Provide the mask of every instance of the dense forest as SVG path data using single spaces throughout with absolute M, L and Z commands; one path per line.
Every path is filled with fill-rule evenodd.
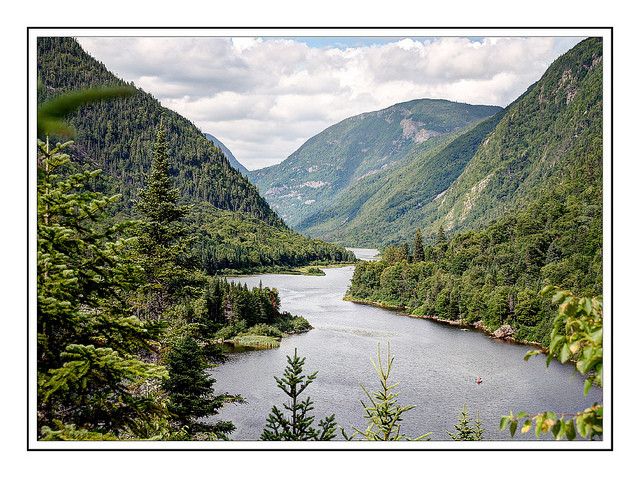
M 549 300 L 542 298 L 538 292 L 546 285 L 556 285 L 588 296 L 602 294 L 602 40 L 593 38 L 584 41 L 554 62 L 542 79 L 508 108 L 503 118 L 456 182 L 462 184 L 480 168 L 484 169 L 476 178 L 489 174 L 484 195 L 478 194 L 473 203 L 466 202 L 463 210 L 452 209 L 451 220 L 458 224 L 466 217 L 475 218 L 481 213 L 493 221 L 487 226 L 464 232 L 445 232 L 448 222 L 439 222 L 439 229 L 433 232 L 434 223 L 429 223 L 423 249 L 422 231 L 417 231 L 412 249 L 407 243 L 389 247 L 379 263 L 358 263 L 349 294 L 352 298 L 399 306 L 415 314 L 478 325 L 492 331 L 502 326 L 517 339 L 535 341 L 548 345 L 552 314 Z
M 197 238 L 192 256 L 210 274 L 224 269 L 237 271 L 280 266 L 296 266 L 320 262 L 353 262 L 354 256 L 343 248 L 305 237 L 291 231 L 271 209 L 252 184 L 232 166 L 222 152 L 189 121 L 176 113 L 161 106 L 155 98 L 139 89 L 132 89 L 134 94 L 115 98 L 107 102 L 96 102 L 82 105 L 65 118 L 75 132 L 74 142 L 69 145 L 75 171 L 100 168 L 104 173 L 92 179 L 92 188 L 109 195 L 120 194 L 120 199 L 110 205 L 110 211 L 121 218 L 135 218 L 140 213 L 135 207 L 138 192 L 143 185 L 151 163 L 155 130 L 161 118 L 166 132 L 169 174 L 179 190 L 179 201 L 193 210 L 185 219 Z M 38 74 L 41 82 L 38 93 L 39 104 L 65 93 L 80 88 L 128 85 L 108 71 L 103 65 L 84 52 L 75 39 L 43 37 L 38 39 Z M 49 140 L 53 143 L 59 139 L 54 133 Z
M 169 173 L 168 143 L 162 120 L 156 134 L 151 170 L 135 204 L 137 219 L 115 223 L 107 215 L 120 196 L 109 196 L 93 187 L 101 171 L 78 170 L 69 153 L 72 141 L 52 145 L 48 138 L 38 142 L 38 424 L 40 439 L 72 440 L 81 439 L 224 439 L 234 428 L 231 423 L 222 421 L 205 424 L 199 418 L 214 415 L 225 403 L 241 401 L 241 397 L 213 393 L 214 380 L 205 372 L 211 360 L 221 359 L 222 343 L 273 348 L 284 335 L 310 330 L 306 319 L 281 312 L 278 290 L 261 287 L 250 289 L 204 273 L 200 262 L 193 263 L 188 253 L 194 241 L 191 223 L 185 220 L 190 208 L 179 201 L 180 196 Z

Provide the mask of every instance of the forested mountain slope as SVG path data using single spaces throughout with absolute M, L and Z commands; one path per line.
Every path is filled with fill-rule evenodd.
M 426 149 L 418 148 L 410 153 L 401 166 L 390 171 L 382 171 L 372 175 L 343 191 L 331 206 L 308 217 L 299 225 L 299 229 L 312 236 L 345 244 L 373 247 L 404 240 L 423 224 L 422 207 L 438 198 L 458 177 L 475 153 L 479 145 L 503 116 L 503 112 L 498 112 L 493 116 L 449 136 L 442 143 Z
M 188 120 L 164 107 L 150 95 L 138 88 L 135 95 L 83 106 L 68 119 L 77 132 L 70 152 L 82 169 L 100 169 L 105 172 L 94 187 L 108 193 L 118 193 L 123 196 L 114 206 L 122 215 L 136 217 L 138 213 L 134 206 L 149 174 L 156 131 L 161 119 L 166 132 L 170 173 L 181 194 L 180 202 L 191 205 L 192 212 L 187 219 L 189 231 L 194 241 L 191 261 L 211 274 L 223 269 L 241 270 L 298 265 L 319 262 L 355 260 L 353 254 L 338 246 L 307 238 L 290 230 L 259 194 L 256 187 L 231 165 L 222 150 L 217 147 Z M 41 102 L 67 91 L 90 87 L 126 84 L 107 70 L 105 66 L 84 52 L 74 38 L 38 38 L 38 70 L 41 81 L 38 98 Z M 211 224 L 216 224 L 218 231 L 212 233 Z
M 225 144 L 213 135 L 208 133 L 204 133 L 205 137 L 221 150 L 226 157 L 232 167 L 238 171 L 246 177 L 249 173 L 249 172 L 235 157 L 231 151 L 227 148 Z
M 601 175 L 602 84 L 601 45 L 598 39 L 588 39 L 555 61 L 541 78 L 503 112 L 450 142 L 446 147 L 412 155 L 401 167 L 384 177 L 373 177 L 368 188 L 373 193 L 364 201 L 353 194 L 340 196 L 334 207 L 304 223 L 302 230 L 318 237 L 356 245 L 372 245 L 408 240 L 418 226 L 432 236 L 442 226 L 445 231 L 465 230 L 484 225 L 508 212 L 524 207 L 544 193 L 564 187 L 567 182 L 593 181 Z M 340 221 L 330 219 L 340 216 Z
M 443 100 L 418 99 L 392 106 L 382 110 L 360 114 L 346 119 L 328 128 L 310 139 L 280 164 L 259 170 L 250 172 L 250 178 L 260 189 L 264 196 L 289 225 L 311 227 L 309 216 L 330 206 L 341 191 L 381 171 L 393 169 L 403 162 L 408 153 L 416 149 L 426 151 L 438 145 L 450 135 L 470 124 L 489 117 L 502 109 L 498 107 L 470 105 Z
M 101 168 L 113 179 L 105 187 L 111 192 L 121 193 L 123 197 L 122 205 L 126 211 L 131 209 L 136 192 L 142 187 L 145 173 L 149 170 L 155 129 L 163 116 L 169 144 L 169 155 L 172 161 L 171 172 L 184 198 L 188 200 L 203 200 L 221 209 L 246 212 L 272 225 L 283 226 L 282 221 L 272 210 L 253 185 L 231 166 L 220 149 L 216 147 L 187 119 L 164 107 L 148 93 L 138 89 L 137 93 L 130 97 L 84 106 L 68 120 L 77 131 L 73 150 L 74 156 L 91 166 Z M 42 83 L 39 93 L 39 102 L 66 91 L 95 86 L 121 86 L 127 84 L 108 71 L 106 67 L 85 52 L 75 39 L 62 37 L 40 37 L 37 46 L 38 75 Z
M 479 326 L 492 331 L 504 326 L 503 331 L 519 339 L 547 343 L 552 323 L 553 310 L 550 299 L 538 295 L 545 285 L 558 286 L 583 296 L 594 296 L 602 293 L 603 255 L 602 209 L 603 205 L 602 44 L 601 39 L 591 38 L 582 42 L 553 63 L 540 81 L 509 107 L 493 132 L 486 138 L 465 170 L 445 194 L 436 200 L 432 215 L 440 218 L 432 223 L 426 215 L 422 226 L 428 230 L 442 226 L 434 239 L 424 246 L 416 237 L 412 254 L 408 246 L 388 248 L 381 262 L 357 264 L 349 294 L 354 298 L 400 306 L 414 313 Z M 446 229 L 474 228 L 466 231 L 444 233 Z
M 434 231 L 441 225 L 447 230 L 468 229 L 502 216 L 505 212 L 519 209 L 541 196 L 552 191 L 565 191 L 565 196 L 596 185 L 601 185 L 594 200 L 601 203 L 602 165 L 602 41 L 592 37 L 582 42 L 554 62 L 539 81 L 509 107 L 504 117 L 483 144 L 455 183 L 425 211 L 425 226 Z

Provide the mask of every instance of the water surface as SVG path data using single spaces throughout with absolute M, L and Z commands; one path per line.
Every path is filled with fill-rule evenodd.
M 227 363 L 213 370 L 217 391 L 243 395 L 247 404 L 226 406 L 216 418 L 232 420 L 237 428 L 231 438 L 238 440 L 257 440 L 264 426 L 267 415 L 274 404 L 281 405 L 287 397 L 277 387 L 273 377 L 281 375 L 286 364 L 286 356 L 293 354 L 295 347 L 306 360 L 306 371 L 319 371 L 317 379 L 307 390 L 315 403 L 316 420 L 335 412 L 338 423 L 348 429 L 353 425 L 363 428 L 364 422 L 360 400 L 366 399 L 360 385 L 374 391 L 378 383 L 370 360 L 375 357 L 378 344 L 385 350 L 388 343 L 395 358 L 391 379 L 399 382 L 400 402 L 404 405 L 415 405 L 414 409 L 406 413 L 402 428 L 410 437 L 433 431 L 432 439 L 448 439 L 447 430 L 452 430 L 465 403 L 473 417 L 478 412 L 482 420 L 486 439 L 499 440 L 511 439 L 509 433 L 497 430 L 500 417 L 511 410 L 534 412 L 548 410 L 567 413 L 581 410 L 602 399 L 602 391 L 594 388 L 586 398 L 582 394 L 583 380 L 573 367 L 554 362 L 546 369 L 542 355 L 525 362 L 522 357 L 531 348 L 495 340 L 477 331 L 468 331 L 426 320 L 407 317 L 391 311 L 342 301 L 355 267 L 325 269 L 326 277 L 265 274 L 235 278 L 251 287 L 262 284 L 279 289 L 283 310 L 306 317 L 315 329 L 307 333 L 285 338 L 278 349 L 229 354 Z M 376 250 L 355 250 L 359 258 L 373 259 Z M 533 432 L 524 436 L 517 433 L 516 438 L 534 438 Z M 482 377 L 483 384 L 476 384 L 476 377 Z

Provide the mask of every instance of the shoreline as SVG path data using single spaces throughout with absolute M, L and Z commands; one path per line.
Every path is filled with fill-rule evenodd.
M 260 268 L 255 268 L 244 270 L 228 270 L 228 272 L 222 270 L 215 276 L 227 277 L 231 278 L 257 275 L 264 274 L 292 275 L 313 276 L 323 276 L 327 275 L 323 271 L 322 274 L 314 272 L 310 272 L 307 270 L 312 268 L 321 269 L 325 269 L 346 267 L 356 265 L 356 262 L 335 262 L 337 263 L 317 264 L 313 264 L 302 266 L 291 267 L 283 266 L 275 266 Z
M 486 328 L 481 321 L 469 324 L 465 324 L 458 320 L 453 320 L 443 319 L 436 316 L 428 315 L 422 315 L 412 314 L 408 312 L 406 307 L 365 299 L 345 295 L 342 300 L 358 304 L 371 306 L 396 312 L 403 316 L 432 321 L 461 329 L 467 329 L 479 331 L 493 339 L 515 344 L 531 346 L 536 348 L 544 353 L 548 353 L 548 349 L 541 344 L 533 341 L 519 340 L 511 336 L 498 336 L 493 332 Z

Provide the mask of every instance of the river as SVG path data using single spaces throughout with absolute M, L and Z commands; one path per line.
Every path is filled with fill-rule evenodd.
M 281 348 L 230 354 L 224 364 L 212 370 L 216 391 L 243 395 L 247 404 L 225 406 L 215 418 L 231 420 L 238 429 L 230 437 L 235 440 L 257 440 L 265 424 L 266 417 L 274 403 L 280 407 L 287 397 L 275 384 L 274 376 L 281 376 L 288 356 L 297 348 L 299 355 L 306 357 L 306 370 L 319 372 L 316 380 L 306 390 L 315 402 L 316 421 L 334 412 L 339 424 L 349 431 L 353 425 L 364 429 L 363 409 L 360 400 L 366 399 L 360 385 L 376 391 L 377 382 L 371 359 L 375 357 L 378 344 L 385 352 L 388 343 L 395 358 L 391 379 L 398 384 L 399 404 L 416 406 L 405 414 L 402 431 L 412 437 L 432 431 L 432 440 L 448 440 L 447 430 L 452 431 L 463 405 L 467 405 L 471 418 L 479 413 L 487 440 L 511 440 L 509 433 L 497 430 L 500 418 L 511 410 L 535 412 L 549 410 L 568 413 L 581 410 L 602 399 L 602 389 L 594 388 L 586 398 L 582 394 L 583 381 L 572 365 L 562 365 L 554 361 L 547 369 L 544 356 L 537 356 L 526 362 L 522 359 L 530 347 L 497 341 L 475 330 L 466 330 L 427 320 L 408 317 L 388 310 L 342 301 L 355 267 L 324 269 L 326 276 L 309 276 L 265 274 L 231 279 L 253 287 L 262 282 L 264 286 L 275 287 L 280 291 L 282 309 L 307 318 L 314 328 L 310 332 L 282 339 Z M 371 259 L 376 251 L 354 249 L 358 258 Z M 534 439 L 533 431 L 523 436 L 518 432 L 515 439 Z M 476 377 L 482 377 L 482 384 L 476 384 Z

